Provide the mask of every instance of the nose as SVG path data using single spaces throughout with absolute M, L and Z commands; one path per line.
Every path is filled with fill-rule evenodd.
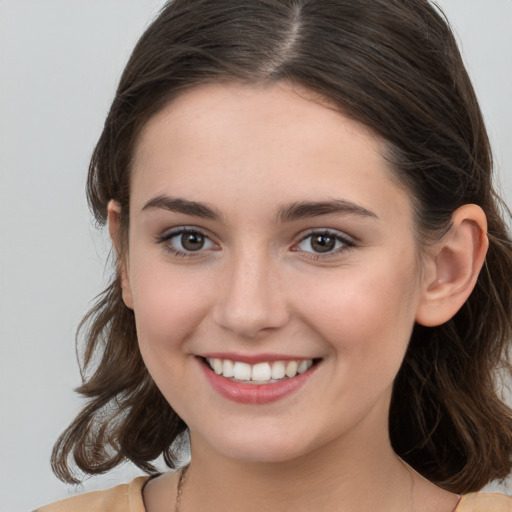
M 242 255 L 226 266 L 219 292 L 216 297 L 213 312 L 213 317 L 216 324 L 240 338 L 253 339 L 261 337 L 264 333 L 277 330 L 285 325 L 289 320 L 289 313 L 282 284 L 281 273 L 278 265 L 263 253 L 258 255 L 254 254 Z

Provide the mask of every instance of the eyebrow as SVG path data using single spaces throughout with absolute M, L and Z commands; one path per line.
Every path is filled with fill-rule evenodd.
M 378 216 L 373 212 L 355 203 L 346 200 L 338 199 L 339 200 L 321 201 L 309 201 L 295 202 L 279 208 L 276 217 L 276 222 L 283 223 L 330 214 L 340 214 L 379 219 Z M 163 195 L 160 195 L 146 202 L 142 208 L 142 211 L 154 209 L 160 209 L 208 219 L 220 221 L 223 217 L 216 209 L 203 203 L 180 198 L 176 198 Z
M 282 223 L 297 220 L 331 214 L 340 214 L 379 219 L 378 216 L 373 212 L 355 203 L 345 200 L 340 199 L 331 201 L 309 202 L 306 201 L 293 203 L 280 209 L 277 214 L 277 220 Z
M 154 198 L 145 203 L 142 209 L 144 211 L 154 209 L 161 209 L 193 216 L 215 220 L 221 220 L 222 217 L 220 213 L 213 208 L 203 203 L 188 200 L 180 198 L 175 198 L 162 195 Z

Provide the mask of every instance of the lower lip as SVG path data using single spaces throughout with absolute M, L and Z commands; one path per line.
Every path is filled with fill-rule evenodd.
M 293 393 L 303 386 L 316 370 L 319 365 L 315 364 L 305 372 L 294 377 L 270 384 L 246 384 L 230 380 L 213 372 L 207 364 L 201 358 L 200 363 L 201 368 L 212 387 L 222 396 L 232 401 L 247 404 L 266 404 L 275 402 Z

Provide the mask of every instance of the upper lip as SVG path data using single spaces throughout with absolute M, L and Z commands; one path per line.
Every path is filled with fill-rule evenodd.
M 247 354 L 228 352 L 207 352 L 198 356 L 207 359 L 218 359 L 242 362 L 252 365 L 264 362 L 283 361 L 289 361 L 293 360 L 297 361 L 306 360 L 319 359 L 317 358 L 299 355 L 291 355 L 271 353 Z

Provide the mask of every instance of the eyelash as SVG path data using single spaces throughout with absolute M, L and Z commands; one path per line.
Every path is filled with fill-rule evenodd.
M 323 259 L 339 255 L 341 253 L 350 250 L 356 245 L 352 239 L 345 235 L 340 234 L 340 232 L 326 229 L 321 230 L 312 230 L 305 236 L 292 246 L 291 250 L 295 252 L 301 252 L 305 257 L 315 260 Z M 174 256 L 181 257 L 198 257 L 202 255 L 206 249 L 219 248 L 202 230 L 192 227 L 180 227 L 155 238 L 157 243 L 163 245 L 164 250 Z M 335 243 L 340 243 L 341 246 L 323 253 L 322 252 L 301 250 L 298 247 L 307 240 L 315 236 L 318 237 L 326 237 L 333 238 Z M 198 235 L 204 239 L 206 245 L 210 245 L 206 248 L 202 247 L 196 251 L 184 251 L 176 248 L 169 242 L 173 239 L 184 235 L 189 234 Z
M 324 253 L 313 251 L 302 251 L 305 257 L 315 260 L 338 256 L 340 253 L 348 251 L 356 246 L 355 242 L 347 236 L 333 230 L 324 229 L 322 230 L 312 230 L 297 243 L 296 243 L 292 249 L 294 251 L 301 251 L 297 247 L 308 239 L 312 239 L 314 236 L 319 237 L 321 236 L 333 238 L 335 243 L 340 242 L 341 246 L 332 250 L 327 251 Z
M 210 244 L 211 247 L 218 247 L 210 238 L 210 237 L 203 233 L 200 229 L 192 227 L 181 227 L 157 237 L 156 242 L 162 245 L 165 251 L 174 256 L 183 257 L 196 257 L 201 256 L 204 251 L 203 247 L 196 251 L 184 251 L 176 248 L 171 245 L 170 241 L 174 238 L 182 236 L 185 234 L 199 235 L 204 239 L 205 243 Z

